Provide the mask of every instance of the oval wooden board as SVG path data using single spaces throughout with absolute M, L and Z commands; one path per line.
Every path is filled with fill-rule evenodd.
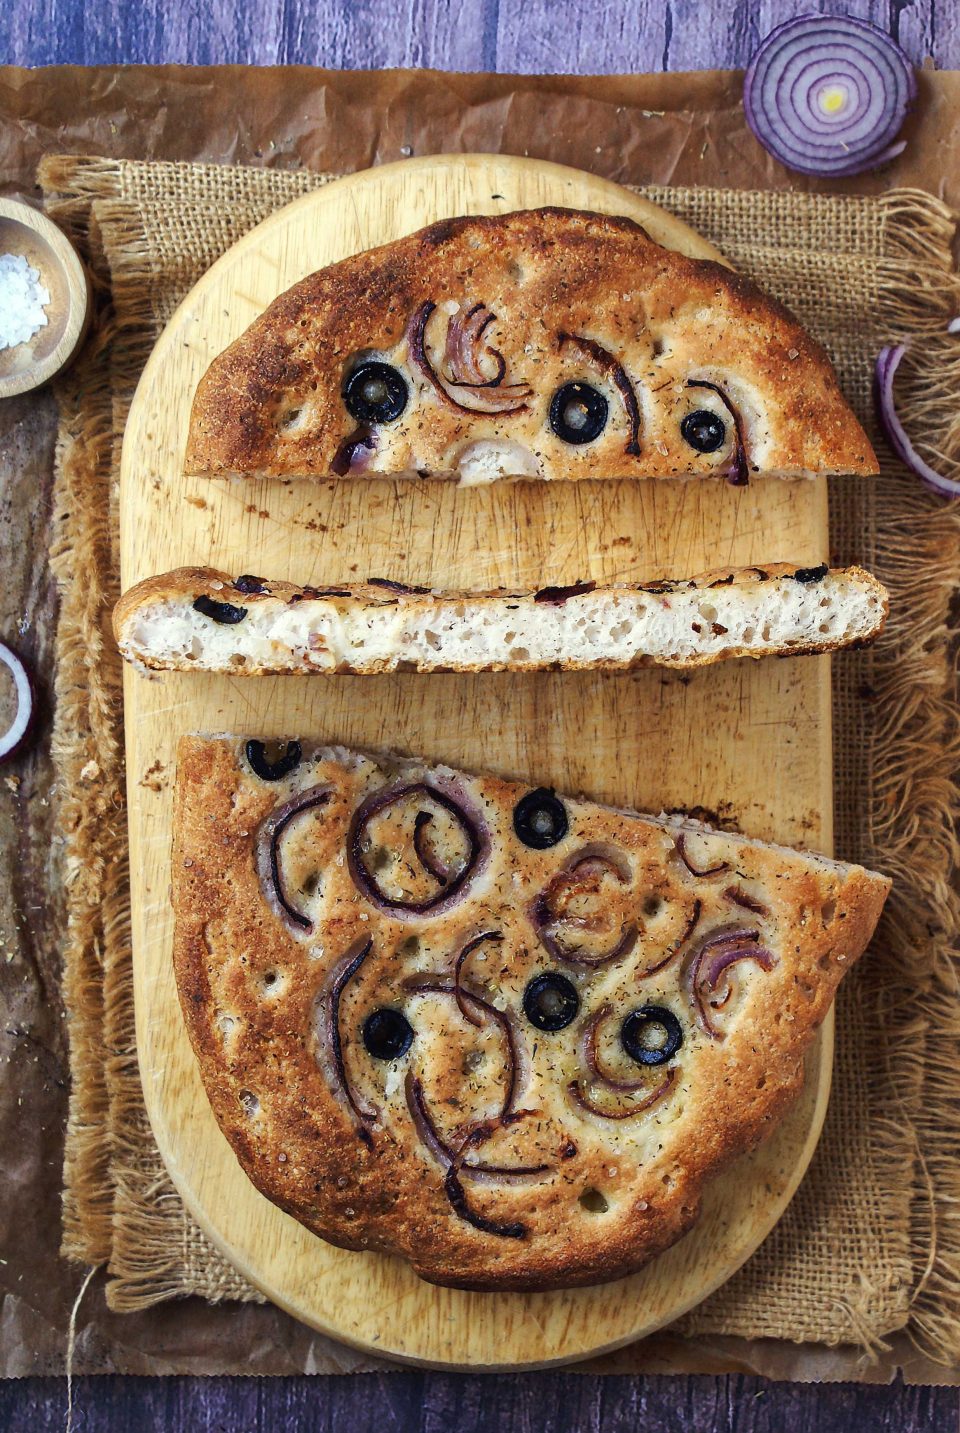
M 771 1142 L 711 1186 L 697 1230 L 640 1274 L 604 1287 L 540 1294 L 472 1294 L 429 1287 L 397 1260 L 330 1248 L 262 1198 L 242 1174 L 208 1107 L 180 1016 L 172 970 L 169 854 L 175 746 L 181 732 L 234 730 L 264 736 L 301 734 L 362 746 L 391 747 L 644 808 L 703 805 L 735 819 L 752 835 L 830 849 L 830 670 L 826 659 L 730 664 L 688 676 L 651 670 L 628 676 L 565 674 L 232 679 L 200 674 L 150 680 L 125 672 L 134 966 L 138 1048 L 147 1108 L 161 1153 L 185 1203 L 214 1244 L 265 1294 L 308 1324 L 355 1346 L 411 1362 L 503 1369 L 568 1361 L 620 1346 L 673 1320 L 732 1274 L 774 1226 L 808 1165 L 822 1124 L 830 1083 L 833 1025 L 829 1021 L 811 1055 L 805 1095 Z M 192 393 L 208 363 L 283 289 L 318 267 L 446 216 L 557 204 L 634 215 L 664 242 L 704 255 L 716 252 L 680 223 L 618 186 L 557 166 L 505 157 L 449 156 L 387 166 L 339 180 L 278 212 L 229 251 L 192 290 L 160 338 L 135 397 L 125 434 L 121 489 L 123 585 L 179 564 L 207 564 L 307 582 L 337 582 L 371 574 L 447 585 L 545 584 L 591 577 L 635 580 L 732 562 L 821 560 L 828 549 L 824 484 L 756 482 L 744 491 L 717 484 L 519 484 L 490 491 L 393 482 L 224 484 L 182 477 L 182 459 Z

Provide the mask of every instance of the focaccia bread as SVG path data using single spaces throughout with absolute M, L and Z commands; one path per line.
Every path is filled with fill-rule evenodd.
M 750 282 L 715 262 L 693 259 L 659 246 L 631 219 L 552 208 L 500 216 L 451 219 L 313 274 L 283 293 L 209 368 L 197 387 L 184 466 L 188 474 L 326 477 L 333 475 L 455 478 L 470 485 L 502 479 L 667 478 L 718 475 L 743 484 L 752 472 L 785 476 L 877 473 L 873 449 L 839 389 L 830 361 L 789 312 Z
M 234 674 L 429 671 L 532 670 L 545 668 L 627 670 L 648 664 L 691 669 L 728 658 L 825 652 L 870 641 L 881 631 L 889 606 L 883 585 L 860 568 L 831 571 L 825 566 L 799 568 L 775 563 L 764 568 L 726 569 L 693 579 L 607 586 L 589 582 L 530 591 L 442 591 L 381 579 L 331 588 L 306 587 L 245 575 L 236 578 L 209 568 L 184 568 L 143 581 L 125 593 L 115 608 L 113 626 L 120 651 L 129 662 L 154 670 L 209 670 Z
M 770 1132 L 803 1085 L 803 1056 L 844 974 L 866 947 L 890 883 L 864 869 L 710 830 L 678 816 L 647 817 L 448 768 L 292 742 L 279 751 L 235 737 L 187 737 L 180 743 L 172 875 L 176 977 L 185 1020 L 215 1116 L 251 1181 L 272 1201 L 336 1246 L 401 1255 L 428 1281 L 475 1289 L 541 1289 L 603 1281 L 631 1272 L 677 1240 L 697 1220 L 704 1182 Z

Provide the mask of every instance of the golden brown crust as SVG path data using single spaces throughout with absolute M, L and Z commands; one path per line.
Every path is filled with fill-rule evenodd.
M 284 293 L 209 367 L 195 396 L 186 457 L 187 473 L 210 475 L 328 476 L 343 465 L 342 445 L 358 428 L 343 404 L 341 387 L 358 355 L 373 355 L 400 368 L 411 393 L 401 417 L 374 429 L 375 445 L 349 473 L 457 476 L 463 450 L 479 441 L 520 444 L 524 473 L 551 479 L 728 475 L 736 457 L 735 413 L 742 429 L 746 468 L 763 472 L 873 474 L 879 470 L 870 443 L 840 392 L 830 360 L 785 308 L 746 279 L 711 261 L 691 259 L 661 247 L 630 219 L 552 208 L 501 216 L 451 219 L 317 272 Z M 482 338 L 504 361 L 503 383 L 530 386 L 521 410 L 495 417 L 462 412 L 411 359 L 408 326 L 425 303 L 438 305 L 426 322 L 427 347 L 442 372 L 450 369 L 442 355 L 450 313 L 483 304 L 496 316 Z M 596 440 L 579 446 L 562 442 L 548 426 L 547 411 L 553 391 L 568 381 L 589 381 L 609 402 L 608 425 Z M 684 414 L 703 406 L 723 417 L 728 436 L 716 453 L 700 454 L 683 441 L 679 426 Z M 631 388 L 640 408 L 636 432 L 624 388 Z M 471 407 L 487 403 L 483 394 L 455 391 Z M 479 361 L 486 377 L 496 376 L 489 353 Z M 620 363 L 624 373 L 615 378 L 608 359 Z
M 802 1085 L 802 1057 L 843 975 L 867 945 L 890 883 L 878 875 L 663 818 L 655 820 L 563 798 L 570 828 L 556 847 L 533 851 L 514 835 L 513 808 L 527 789 L 498 779 L 308 747 L 294 773 L 271 783 L 252 773 L 240 739 L 189 737 L 180 746 L 173 871 L 176 976 L 184 1015 L 214 1113 L 248 1175 L 266 1196 L 324 1238 L 343 1247 L 401 1254 L 428 1281 L 478 1289 L 539 1289 L 603 1281 L 631 1272 L 672 1243 L 696 1220 L 703 1183 L 769 1132 Z M 419 781 L 456 798 L 489 830 L 491 844 L 448 913 L 413 919 L 380 910 L 357 885 L 343 856 L 350 819 L 363 799 L 389 786 Z M 668 1007 L 682 1024 L 683 1043 L 673 1060 L 645 1072 L 640 1096 L 590 1083 L 584 1043 L 587 1021 L 609 1005 L 598 1025 L 600 1060 L 615 1079 L 638 1073 L 617 1042 L 622 1016 L 642 1003 Z M 461 1156 L 473 1163 L 546 1169 L 524 1182 L 460 1180 L 470 1213 L 523 1234 L 492 1233 L 468 1222 L 445 1186 L 445 1164 L 409 1117 L 407 1078 L 421 1081 L 423 1104 L 449 1149 L 494 1120 Z M 364 858 L 392 899 L 407 880 L 421 901 L 434 878 L 411 854 L 409 824 L 416 807 L 434 799 L 420 791 L 363 828 L 373 841 Z M 700 990 L 717 1036 L 701 1029 L 689 983 L 697 943 L 719 931 L 747 928 L 738 940 L 768 955 L 735 962 L 728 997 L 722 976 Z M 580 1015 L 562 1032 L 540 1033 L 523 1016 L 523 996 L 531 977 L 559 970 L 578 987 Z M 288 903 L 311 924 L 305 931 L 277 906 L 256 834 L 285 801 L 321 787 L 324 801 L 284 827 L 277 844 L 280 876 Z M 471 938 L 493 930 L 503 938 L 481 942 L 461 967 L 461 986 L 509 1017 L 517 1053 L 512 1063 L 500 1022 L 484 1013 L 478 1027 L 461 1016 L 452 995 L 411 986 L 452 982 L 456 955 Z M 392 1062 L 370 1058 L 359 1035 L 371 1011 L 384 1006 L 404 1011 L 415 1033 L 408 1053 Z M 571 940 L 602 952 L 610 933 L 638 925 L 637 941 L 621 958 L 597 968 L 570 963 Z M 674 1071 L 662 1099 L 624 1120 L 584 1113 L 569 1091 L 574 1079 L 608 1113 L 640 1099 Z M 331 979 L 369 945 L 342 991 L 338 1018 L 345 1084 L 338 1075 L 330 1035 Z M 544 894 L 554 918 L 587 921 L 565 927 L 561 958 L 547 952 L 532 916 Z M 619 879 L 601 864 L 557 879 L 574 854 L 595 842 L 622 868 Z M 511 1068 L 518 1072 L 512 1109 L 520 1118 L 497 1125 Z M 591 1211 L 592 1189 L 607 1200 L 606 1212 Z
M 586 584 L 530 590 L 446 590 L 411 587 L 387 578 L 330 587 L 303 586 L 273 579 L 238 577 L 211 568 L 182 568 L 146 579 L 125 592 L 114 608 L 113 631 L 124 658 L 152 670 L 194 670 L 214 664 L 187 656 L 171 657 L 146 645 L 137 635 L 137 619 L 163 605 L 186 615 L 198 598 L 242 607 L 246 613 L 265 613 L 279 620 L 284 610 L 296 607 L 313 626 L 316 648 L 299 653 L 279 639 L 272 651 L 229 670 L 244 675 L 362 672 L 366 674 L 398 670 L 538 670 L 549 664 L 562 669 L 631 670 L 655 663 L 689 670 L 725 659 L 757 655 L 788 656 L 831 652 L 877 638 L 888 613 L 888 595 L 880 582 L 858 566 L 831 575 L 848 577 L 876 599 L 869 632 L 859 643 L 825 632 L 808 646 L 792 641 L 761 649 L 731 640 L 727 645 L 674 657 L 640 652 L 627 661 L 603 650 L 582 660 L 573 655 L 550 664 L 506 650 L 492 660 L 449 662 L 439 650 L 419 655 L 399 643 L 388 655 L 358 654 L 350 659 L 338 659 L 320 639 L 326 616 L 358 615 L 384 608 L 400 608 L 411 623 L 435 621 L 438 615 L 465 602 L 472 612 L 498 608 L 507 600 L 516 611 L 548 607 L 584 595 L 650 594 L 669 604 L 674 595 L 728 588 L 748 593 L 783 578 L 811 588 L 829 573 L 827 567 L 801 568 L 781 562 L 761 567 L 717 569 L 697 577 L 635 584 Z M 234 629 L 242 636 L 242 623 Z

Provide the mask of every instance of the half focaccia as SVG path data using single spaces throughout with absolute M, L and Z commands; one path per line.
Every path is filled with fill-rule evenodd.
M 154 670 L 209 670 L 239 675 L 294 673 L 572 669 L 628 670 L 649 664 L 691 669 L 729 658 L 826 652 L 871 641 L 883 627 L 889 605 L 883 585 L 859 567 L 831 572 L 825 565 L 803 568 L 775 563 L 764 568 L 726 569 L 688 580 L 608 585 L 592 582 L 528 591 L 442 591 L 377 578 L 340 587 L 317 588 L 244 575 L 235 578 L 210 568 L 184 568 L 142 581 L 123 595 L 114 612 L 114 631 L 122 655 L 134 664 Z
M 455 478 L 472 485 L 501 479 L 668 478 L 718 475 L 743 484 L 753 472 L 785 476 L 877 472 L 873 449 L 839 389 L 829 358 L 780 304 L 722 265 L 665 250 L 630 219 L 552 208 L 493 217 L 448 220 L 315 273 L 282 294 L 208 369 L 195 394 L 186 457 L 188 474 L 327 478 L 332 475 Z
M 803 1085 L 803 1056 L 844 974 L 866 947 L 890 883 L 864 869 L 710 830 L 680 817 L 648 817 L 448 768 L 292 742 L 279 751 L 235 737 L 187 737 L 180 744 L 173 860 L 176 976 L 183 1012 L 214 1114 L 248 1176 L 268 1198 L 334 1245 L 401 1255 L 429 1281 L 476 1289 L 539 1289 L 604 1281 L 634 1271 L 695 1223 L 705 1181 L 769 1133 Z

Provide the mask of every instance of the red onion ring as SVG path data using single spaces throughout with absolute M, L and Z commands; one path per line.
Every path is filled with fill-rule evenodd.
M 646 978 L 657 973 L 672 961 L 674 957 L 685 945 L 691 936 L 699 921 L 702 909 L 702 904 L 699 898 L 694 901 L 691 915 L 684 931 L 678 940 L 674 942 L 663 959 L 653 966 L 641 972 L 641 978 Z
M 729 862 L 721 862 L 714 866 L 702 869 L 695 868 L 686 853 L 686 836 L 682 832 L 676 837 L 675 848 L 677 854 L 690 874 L 696 877 L 708 877 L 731 869 Z
M 889 444 L 895 453 L 930 490 L 941 496 L 960 497 L 960 480 L 949 479 L 936 472 L 920 455 L 903 426 L 897 414 L 893 389 L 894 379 L 907 346 L 902 343 L 895 346 L 887 346 L 882 349 L 876 361 L 874 380 L 875 401 L 879 419 Z
M 488 346 L 484 351 L 495 361 L 496 373 L 492 378 L 485 378 L 479 366 L 480 341 L 487 327 L 495 321 L 495 315 L 483 303 L 477 303 L 463 315 L 459 310 L 448 321 L 445 350 L 450 384 L 473 388 L 496 387 L 501 383 L 506 371 L 506 364 L 501 352 Z
M 611 1006 L 605 1002 L 594 1014 L 587 1023 L 581 1036 L 580 1047 L 581 1060 L 590 1072 L 591 1079 L 619 1092 L 632 1093 L 647 1087 L 648 1082 L 647 1078 L 621 1080 L 613 1077 L 600 1067 L 597 1045 L 598 1026 L 613 1012 Z
M 780 162 L 796 172 L 829 178 L 860 174 L 893 158 L 905 148 L 905 140 L 895 142 L 917 93 L 916 75 L 907 55 L 891 37 L 871 23 L 853 17 L 806 14 L 779 25 L 763 40 L 747 71 L 744 84 L 744 105 L 747 122 L 758 141 Z
M 587 866 L 592 872 L 609 871 L 622 886 L 628 884 L 631 878 L 631 870 L 626 858 L 614 847 L 606 843 L 591 843 L 572 854 L 533 903 L 531 919 L 541 943 L 554 960 L 559 962 L 596 968 L 610 964 L 625 957 L 632 951 L 640 934 L 637 922 L 623 923 L 620 936 L 611 949 L 593 956 L 577 946 L 565 946 L 551 930 L 562 925 L 585 926 L 581 918 L 556 916 L 550 904 L 558 886 L 567 878 Z
M 14 684 L 16 699 L 16 708 L 9 726 L 0 738 L 0 762 L 6 761 L 15 755 L 23 745 L 31 726 L 34 712 L 33 692 L 30 677 L 22 660 L 5 644 L 0 641 L 0 660 L 10 671 Z
M 732 965 L 743 960 L 751 960 L 768 973 L 777 964 L 776 956 L 759 944 L 760 934 L 756 929 L 739 928 L 720 931 L 705 938 L 691 958 L 684 974 L 684 980 L 700 1024 L 707 1035 L 714 1039 L 720 1039 L 720 1033 L 711 1025 L 703 992 L 717 992 L 718 981 L 726 975 L 726 993 L 719 992 L 722 996 L 721 1004 L 725 1004 L 729 998 L 729 978 L 726 974 Z
M 734 425 L 735 447 L 727 473 L 727 482 L 733 486 L 743 486 L 749 484 L 749 470 L 746 457 L 741 420 L 739 412 L 719 385 L 705 380 L 688 380 L 686 386 L 690 388 L 701 388 L 709 390 L 717 394 L 724 404 Z
M 530 386 L 524 383 L 501 386 L 474 385 L 449 383 L 437 372 L 426 350 L 426 325 L 437 307 L 433 301 L 427 300 L 412 314 L 407 327 L 407 342 L 410 360 L 428 380 L 442 399 L 459 411 L 473 415 L 506 416 L 527 411 L 528 406 L 525 400 L 533 394 Z M 478 388 L 482 386 L 482 406 L 471 405 L 462 400 L 468 397 L 481 398 Z
M 503 940 L 502 932 L 488 931 L 479 934 L 466 943 L 457 956 L 454 967 L 454 992 L 458 1007 L 466 1020 L 477 1027 L 481 1025 L 481 1020 L 473 1016 L 469 1011 L 464 996 L 470 992 L 464 992 L 461 983 L 462 966 L 471 953 L 483 943 L 488 940 L 499 942 Z
M 629 1108 L 612 1111 L 600 1108 L 585 1092 L 579 1080 L 572 1080 L 568 1086 L 568 1092 L 579 1105 L 591 1113 L 606 1119 L 623 1120 L 649 1109 L 663 1098 L 672 1086 L 677 1073 L 676 1068 L 670 1068 L 661 1084 L 654 1088 L 647 1097 L 634 1103 Z
M 405 1083 L 405 1096 L 414 1126 L 422 1142 L 445 1171 L 444 1191 L 455 1213 L 480 1231 L 503 1237 L 524 1238 L 527 1232 L 526 1226 L 521 1223 L 504 1224 L 491 1220 L 471 1209 L 458 1174 L 458 1158 L 443 1141 L 427 1109 L 421 1081 L 409 1071 Z M 482 1173 L 493 1172 L 491 1167 Z M 525 1167 L 521 1172 L 530 1173 Z
M 764 904 L 752 897 L 739 887 L 731 885 L 724 890 L 723 895 L 731 903 L 760 916 L 769 916 L 769 910 Z
M 473 1003 L 497 1024 L 505 1038 L 508 1054 L 509 1073 L 506 1090 L 497 1121 L 509 1121 L 519 1114 L 512 1107 L 517 1092 L 520 1061 L 519 1050 L 511 1016 L 475 994 L 460 987 L 459 992 L 455 984 L 447 984 L 429 977 L 411 976 L 403 982 L 403 988 L 415 994 L 443 994 L 452 996 L 461 1009 L 460 999 Z M 470 1020 L 470 1024 L 477 1025 L 478 1021 Z
M 484 868 L 489 857 L 490 843 L 488 829 L 477 811 L 468 811 L 461 795 L 453 796 L 424 780 L 381 789 L 367 798 L 354 813 L 347 834 L 347 863 L 354 884 L 376 908 L 402 919 L 425 915 L 436 916 L 447 912 L 463 898 L 469 885 Z M 419 902 L 386 896 L 364 864 L 360 845 L 366 825 L 376 815 L 411 794 L 423 792 L 454 817 L 466 834 L 470 849 L 466 860 L 456 876 L 449 876 L 435 895 Z M 425 867 L 438 880 L 430 866 Z
M 450 870 L 435 858 L 434 854 L 430 849 L 425 838 L 425 829 L 432 821 L 432 815 L 425 811 L 419 811 L 416 816 L 414 823 L 413 844 L 415 853 L 423 866 L 441 885 L 446 885 L 450 879 Z
M 374 943 L 371 937 L 355 941 L 336 965 L 331 970 L 320 996 L 318 1037 L 321 1051 L 329 1051 L 332 1058 L 332 1070 L 327 1064 L 326 1072 L 336 1090 L 349 1106 L 358 1121 L 357 1133 L 367 1146 L 372 1148 L 372 1137 L 364 1125 L 377 1119 L 377 1112 L 360 1106 L 347 1077 L 343 1058 L 339 1019 L 341 998 L 346 987 L 368 957 Z
M 338 476 L 345 476 L 350 473 L 363 473 L 368 467 L 373 453 L 377 445 L 376 435 L 365 425 L 361 425 L 341 442 L 331 462 L 331 472 Z
M 255 843 L 255 866 L 265 898 L 273 911 L 283 920 L 309 933 L 313 928 L 309 918 L 291 904 L 284 891 L 279 865 L 279 842 L 290 823 L 302 813 L 326 803 L 333 793 L 329 785 L 320 785 L 299 793 L 269 814 L 258 830 Z
M 641 450 L 640 442 L 641 414 L 635 389 L 622 364 L 607 350 L 597 342 L 582 336 L 561 332 L 558 336 L 558 345 L 561 353 L 565 347 L 576 347 L 588 362 L 592 362 L 618 389 L 623 400 L 630 427 L 630 436 L 625 446 L 625 453 L 639 457 Z

